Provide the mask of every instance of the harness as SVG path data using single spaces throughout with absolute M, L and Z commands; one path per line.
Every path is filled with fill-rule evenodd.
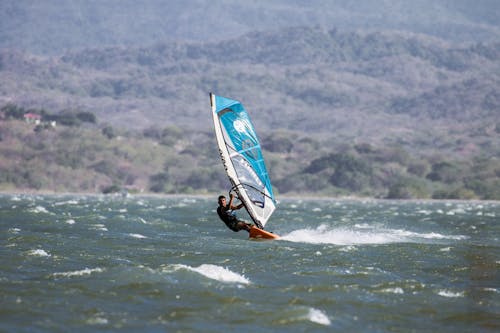
M 232 214 L 232 210 L 222 211 L 222 207 L 219 206 L 217 209 L 217 212 L 221 220 L 225 223 L 228 228 L 236 232 L 238 232 L 237 223 L 239 222 L 236 216 Z

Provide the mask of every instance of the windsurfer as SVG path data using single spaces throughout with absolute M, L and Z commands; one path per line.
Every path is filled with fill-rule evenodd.
M 218 197 L 218 202 L 219 206 L 217 210 L 218 215 L 222 221 L 226 224 L 227 227 L 235 232 L 242 230 L 250 231 L 251 225 L 245 221 L 239 220 L 233 211 L 240 209 L 244 206 L 242 202 L 238 205 L 233 205 L 234 196 L 233 193 L 230 193 L 230 198 L 229 202 L 226 201 L 226 197 L 222 195 Z

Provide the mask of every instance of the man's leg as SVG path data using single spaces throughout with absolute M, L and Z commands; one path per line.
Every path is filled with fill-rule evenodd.
M 239 230 L 245 230 L 249 232 L 250 230 L 251 224 L 245 223 L 247 222 L 240 221 L 239 220 L 238 225 Z

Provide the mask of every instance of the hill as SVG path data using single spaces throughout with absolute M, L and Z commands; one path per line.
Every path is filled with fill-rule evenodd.
M 0 73 L 5 80 L 0 81 L 0 102 L 53 110 L 76 109 L 93 112 L 104 122 L 108 122 L 114 126 L 140 130 L 156 124 L 180 126 L 187 131 L 211 131 L 208 97 L 209 91 L 241 100 L 253 114 L 256 125 L 262 131 L 285 129 L 332 140 L 334 145 L 359 141 L 401 145 L 413 152 L 436 150 L 447 154 L 466 145 L 482 146 L 487 139 L 476 133 L 489 132 L 498 122 L 500 99 L 498 89 L 500 78 L 500 43 L 457 45 L 421 36 L 396 33 L 358 33 L 316 28 L 290 28 L 274 33 L 252 33 L 236 39 L 211 43 L 168 43 L 146 48 L 113 48 L 87 50 L 58 57 L 40 57 L 9 50 L 0 52 Z M 490 143 L 489 155 L 498 153 L 498 138 Z
M 178 127 L 150 128 L 140 132 L 125 131 L 98 124 L 97 120 L 88 113 L 75 112 L 57 116 L 44 110 L 28 110 L 33 114 L 42 114 L 42 123 L 37 125 L 18 119 L 28 111 L 11 105 L 1 109 L 4 118 L 0 123 L 0 191 L 23 191 L 109 193 L 125 191 L 135 193 L 216 193 L 226 188 L 228 184 L 211 131 L 185 133 Z M 500 168 L 497 158 L 476 157 L 465 160 L 452 159 L 441 156 L 415 156 L 398 147 L 381 147 L 366 143 L 345 145 L 334 150 L 325 142 L 285 131 L 280 131 L 260 137 L 275 192 L 279 195 L 352 196 L 407 199 L 414 198 L 479 199 L 500 200 Z M 46 123 L 44 119 L 57 119 L 57 125 Z
M 355 7 L 347 1 L 336 1 L 334 7 L 317 5 L 325 11 L 305 11 L 302 1 L 273 1 L 266 5 L 266 21 L 277 23 L 258 25 L 263 30 L 247 32 L 262 18 L 259 0 L 246 5 L 216 0 L 210 8 L 195 1 L 185 1 L 185 7 L 200 6 L 187 12 L 176 3 L 171 8 L 177 15 L 162 22 L 196 21 L 194 14 L 226 13 L 223 25 L 209 19 L 202 24 L 211 24 L 216 30 L 194 24 L 182 38 L 174 30 L 152 39 L 147 25 L 133 32 L 120 23 L 119 18 L 137 7 L 127 0 L 113 15 L 105 15 L 116 2 L 62 2 L 55 0 L 44 3 L 1 1 L 0 60 L 0 190 L 30 190 L 107 192 L 125 188 L 134 191 L 170 193 L 215 192 L 227 185 L 213 140 L 208 91 L 243 101 L 251 115 L 263 144 L 274 186 L 280 194 L 351 195 L 397 198 L 465 198 L 498 199 L 500 142 L 500 44 L 495 20 L 498 4 L 486 1 L 484 8 L 467 1 L 425 1 L 406 6 L 389 0 L 374 8 L 371 1 L 360 1 Z M 58 120 L 58 128 L 32 127 L 16 119 L 31 111 Z M 309 16 L 320 22 L 336 17 L 335 26 L 352 23 L 348 30 L 325 25 L 289 27 L 281 17 L 296 17 L 299 22 Z M 148 1 L 132 26 L 154 21 L 150 15 L 167 2 Z M 68 27 L 62 30 L 54 16 L 59 5 Z M 197 40 L 194 36 L 213 33 L 219 29 L 221 38 Z M 96 119 L 95 123 L 81 125 L 82 119 Z M 30 23 L 23 27 L 18 17 L 25 17 Z M 387 9 L 395 10 L 395 15 L 380 14 Z M 479 41 L 469 42 L 476 31 Z M 39 29 L 33 29 L 33 22 L 39 22 Z M 80 21 L 74 19 L 80 9 Z M 430 28 L 434 19 L 437 29 Z M 258 20 L 250 13 L 258 13 Z
M 500 2 L 493 0 L 427 0 L 411 1 L 389 0 L 380 1 L 360 0 L 355 2 L 344 0 L 312 0 L 305 2 L 301 0 L 259 0 L 255 1 L 215 0 L 210 1 L 190 0 L 179 1 L 153 0 L 139 2 L 132 0 L 81 1 L 50 0 L 40 1 L 15 0 L 1 0 L 0 5 L 0 48 L 16 48 L 34 54 L 59 55 L 70 50 L 81 50 L 87 48 L 101 48 L 105 46 L 146 47 L 159 42 L 185 41 L 210 42 L 232 39 L 253 31 L 274 31 L 295 26 L 320 26 L 327 29 L 384 31 L 391 30 L 423 34 L 457 42 L 481 42 L 497 39 L 500 33 Z

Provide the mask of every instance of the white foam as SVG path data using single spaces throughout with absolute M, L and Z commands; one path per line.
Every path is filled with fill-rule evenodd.
M 366 225 L 357 225 L 355 230 L 343 228 L 330 229 L 327 225 L 323 224 L 314 229 L 301 229 L 293 231 L 290 233 L 282 236 L 282 239 L 287 241 L 316 244 L 354 245 L 363 244 L 384 244 L 402 242 L 420 242 L 423 240 L 435 239 L 442 240 L 444 239 L 459 240 L 467 239 L 467 236 L 457 235 L 445 235 L 433 232 L 429 233 L 420 233 L 399 229 L 392 229 L 372 228 Z
M 307 319 L 315 323 L 327 326 L 331 325 L 331 322 L 327 315 L 323 312 L 319 310 L 314 308 L 310 308 L 307 315 Z
M 145 236 L 140 234 L 139 234 L 132 233 L 128 235 L 134 238 L 140 239 L 144 239 L 148 237 Z
M 381 290 L 382 292 L 389 293 L 400 294 L 404 294 L 404 290 L 402 288 L 398 287 L 393 287 L 395 288 L 386 288 Z
M 37 213 L 49 213 L 49 212 L 45 207 L 41 206 L 36 206 L 36 207 L 29 210 L 30 212 Z
M 102 231 L 108 231 L 108 230 L 105 226 L 104 224 L 96 224 L 92 225 L 93 228 L 91 229 Z
M 222 282 L 229 283 L 235 283 L 248 284 L 251 282 L 242 275 L 236 273 L 226 268 L 220 266 L 209 264 L 203 264 L 198 267 L 193 267 L 185 265 L 180 264 L 175 266 L 176 269 L 184 269 L 196 272 L 208 278 Z
M 42 249 L 38 249 L 34 250 L 30 250 L 28 253 L 28 255 L 32 256 L 43 257 L 50 257 L 51 255 L 44 250 Z
M 66 272 L 57 272 L 52 274 L 53 277 L 71 277 L 80 276 L 89 275 L 93 273 L 99 272 L 103 272 L 103 269 L 99 268 L 94 268 L 92 269 L 86 268 L 82 270 L 81 270 Z
M 395 233 L 405 237 L 423 238 L 428 239 L 448 239 L 459 240 L 463 240 L 468 238 L 467 236 L 459 235 L 445 235 L 437 233 L 432 232 L 430 233 L 418 233 L 404 230 L 400 229 L 395 229 L 394 231 Z
M 63 201 L 54 203 L 54 206 L 67 205 L 77 205 L 79 202 L 76 200 L 70 200 L 66 201 Z
M 69 219 L 65 221 L 66 223 L 71 225 L 74 224 L 75 224 L 75 220 L 73 219 Z
M 464 297 L 464 292 L 455 292 L 448 290 L 439 290 L 437 294 L 441 296 L 446 297 L 453 298 Z
M 329 230 L 324 224 L 315 229 L 303 229 L 294 231 L 282 237 L 282 239 L 294 242 L 299 242 L 315 244 L 328 244 L 345 245 L 368 244 L 379 244 L 390 243 L 400 241 L 396 236 L 392 236 L 386 233 L 381 233 L 365 231 L 359 231 L 344 229 L 333 229 Z
M 92 325 L 105 325 L 109 323 L 108 319 L 104 317 L 102 313 L 99 313 L 92 317 L 87 319 L 87 324 Z

